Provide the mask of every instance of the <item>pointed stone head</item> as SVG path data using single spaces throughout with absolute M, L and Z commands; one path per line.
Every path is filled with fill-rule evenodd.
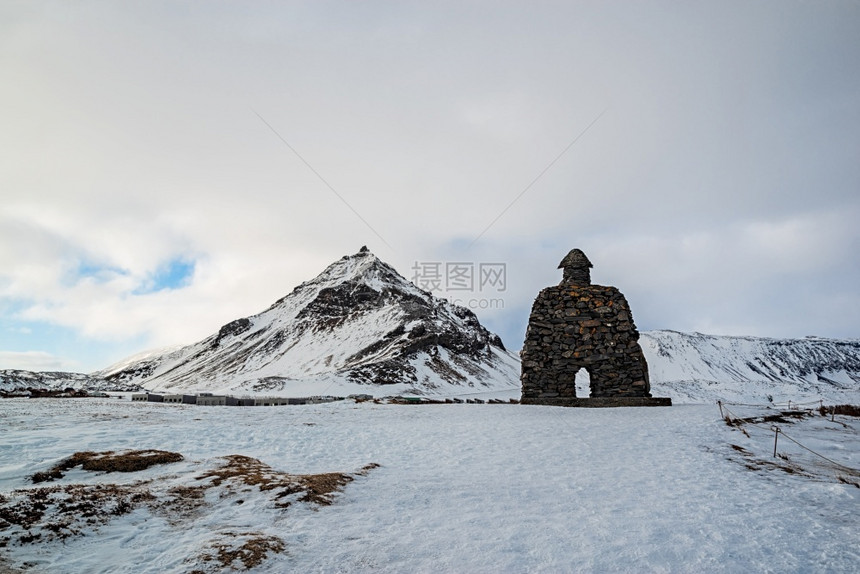
M 591 285 L 590 276 L 590 270 L 593 266 L 582 250 L 578 249 L 572 249 L 562 260 L 557 268 L 563 269 L 563 278 L 561 284 L 565 284 L 583 286 Z

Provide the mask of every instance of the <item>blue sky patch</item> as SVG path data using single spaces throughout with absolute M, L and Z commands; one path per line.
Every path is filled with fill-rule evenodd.
M 17 352 L 40 351 L 57 358 L 60 370 L 68 370 L 76 372 L 88 372 L 98 369 L 106 368 L 109 364 L 145 349 L 148 342 L 144 335 L 109 341 L 94 340 L 79 333 L 76 329 L 41 321 L 30 321 L 16 319 L 6 315 L 0 328 L 0 352 Z M 30 364 L 26 361 L 17 363 L 0 360 L 0 369 L 13 369 L 38 370 L 39 364 Z
M 98 264 L 90 261 L 81 261 L 78 266 L 71 275 L 67 275 L 65 280 L 70 284 L 74 284 L 83 279 L 88 278 L 100 283 L 106 282 L 118 275 L 127 275 L 128 271 L 118 267 Z
M 190 283 L 192 277 L 195 269 L 195 262 L 182 259 L 174 259 L 159 267 L 146 283 L 134 291 L 134 295 L 139 295 L 180 288 L 186 286 Z

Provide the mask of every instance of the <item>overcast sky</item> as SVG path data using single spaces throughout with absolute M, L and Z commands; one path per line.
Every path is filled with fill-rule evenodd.
M 0 368 L 92 371 L 147 348 L 198 341 L 233 319 L 257 313 L 343 255 L 366 246 L 409 278 L 425 278 L 437 262 L 443 279 L 437 294 L 464 302 L 513 349 L 520 349 L 531 303 L 540 289 L 561 279 L 557 265 L 570 248 L 581 247 L 594 264 L 592 282 L 618 286 L 630 301 L 639 330 L 669 329 L 731 335 L 859 337 L 860 326 L 860 3 L 854 1 L 566 2 L 48 2 L 3 0 L 0 11 Z M 446 290 L 446 265 L 468 263 L 476 274 L 474 291 Z M 478 285 L 480 264 L 505 263 L 506 285 Z

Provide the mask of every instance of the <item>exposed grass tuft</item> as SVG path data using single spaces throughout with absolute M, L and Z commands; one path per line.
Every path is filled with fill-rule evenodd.
M 204 562 L 217 562 L 221 569 L 244 570 L 249 570 L 263 563 L 270 553 L 280 553 L 284 551 L 285 547 L 282 539 L 276 536 L 268 535 L 258 532 L 226 532 L 221 535 L 223 540 L 212 544 L 211 548 L 214 552 L 204 552 L 200 559 Z
M 860 417 L 860 406 L 854 405 L 846 405 L 823 406 L 819 408 L 819 413 L 824 416 L 828 416 L 832 413 L 834 414 L 847 416 Z
M 354 475 L 339 472 L 301 475 L 294 475 L 275 470 L 257 459 L 241 455 L 230 455 L 223 458 L 227 461 L 223 466 L 210 470 L 198 477 L 199 480 L 211 480 L 213 486 L 219 486 L 225 482 L 257 487 L 262 491 L 275 491 L 275 498 L 280 501 L 278 506 L 288 507 L 291 502 L 282 500 L 290 495 L 299 494 L 298 500 L 324 506 L 333 503 L 333 494 L 342 489 L 345 485 L 354 480 Z M 363 476 L 380 465 L 371 462 L 355 474 Z
M 210 506 L 230 496 L 233 504 L 243 504 L 250 486 L 266 493 L 270 503 L 284 510 L 297 501 L 327 507 L 334 502 L 334 497 L 345 485 L 379 467 L 376 463 L 369 464 L 354 473 L 290 474 L 275 470 L 257 459 L 241 455 L 223 457 L 223 464 L 194 477 L 194 482 L 175 483 L 175 475 L 124 484 L 68 484 L 31 487 L 0 495 L 0 549 L 13 545 L 47 544 L 93 533 L 116 517 L 140 510 L 164 517 L 174 528 L 189 523 Z M 283 552 L 286 544 L 279 537 L 257 532 L 221 532 L 212 532 L 214 536 L 204 553 L 190 559 L 196 572 L 221 572 L 227 570 L 250 570 L 262 564 L 270 555 Z M 152 466 L 182 460 L 181 454 L 155 450 L 121 452 L 77 452 L 40 476 L 34 474 L 33 481 L 54 480 L 70 468 L 79 466 L 86 470 L 105 472 L 131 472 Z M 214 489 L 218 496 L 206 496 Z M 0 574 L 4 570 L 0 558 Z
M 860 482 L 858 482 L 854 480 L 849 479 L 842 475 L 837 475 L 837 479 L 839 483 L 845 484 L 852 485 L 858 488 L 860 488 Z
M 64 539 L 81 533 L 82 529 L 88 526 L 94 527 L 107 522 L 113 517 L 127 514 L 144 502 L 150 501 L 154 496 L 140 482 L 129 485 L 102 484 L 98 485 L 68 485 L 16 490 L 0 506 L 0 529 L 17 530 L 19 544 L 26 544 L 42 537 Z M 38 528 L 41 532 L 32 532 Z
M 136 450 L 119 453 L 108 451 L 99 453 L 88 451 L 77 452 L 45 472 L 37 472 L 30 478 L 33 483 L 49 482 L 60 479 L 64 476 L 64 472 L 78 466 L 87 471 L 104 472 L 134 472 L 144 470 L 154 465 L 171 463 L 183 460 L 182 454 L 173 452 L 149 449 L 147 450 Z

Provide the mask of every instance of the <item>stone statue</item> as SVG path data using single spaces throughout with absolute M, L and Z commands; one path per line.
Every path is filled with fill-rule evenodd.
M 593 266 L 581 249 L 572 249 L 559 264 L 558 268 L 563 269 L 563 275 L 562 284 L 566 284 L 584 286 L 590 285 L 590 270 Z
M 526 404 L 549 404 L 571 406 L 627 406 L 672 404 L 670 399 L 651 399 L 647 362 L 638 343 L 638 335 L 627 300 L 616 287 L 591 285 L 590 269 L 594 266 L 580 249 L 572 249 L 558 265 L 564 271 L 560 285 L 542 289 L 533 305 L 522 353 L 522 402 Z M 576 397 L 575 376 L 583 368 L 590 376 L 590 398 Z

